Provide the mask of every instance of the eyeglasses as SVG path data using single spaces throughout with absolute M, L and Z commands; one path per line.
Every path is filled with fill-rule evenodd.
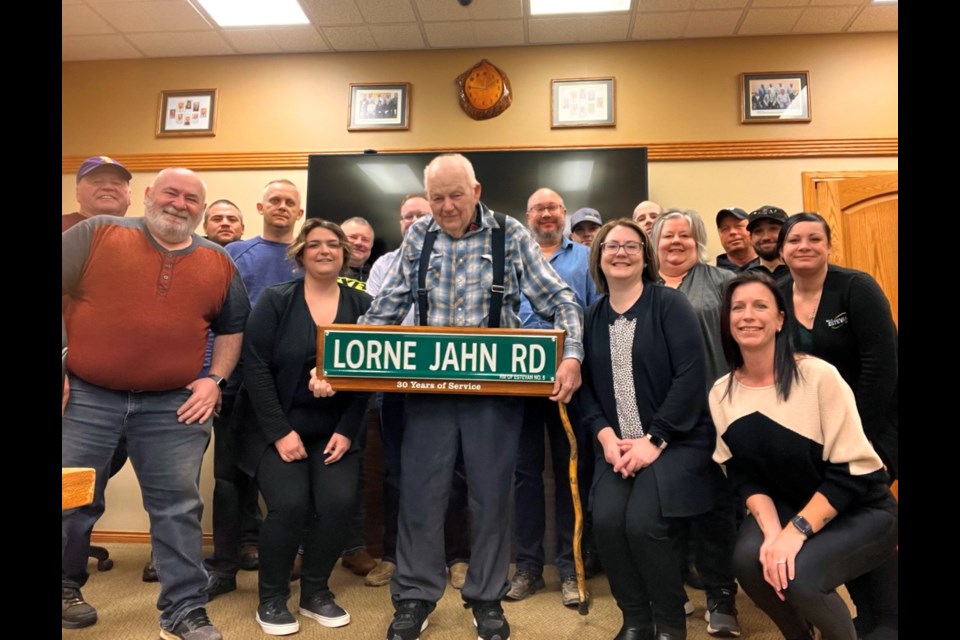
M 412 211 L 401 215 L 401 220 L 406 221 L 414 221 L 431 214 L 430 212 L 420 211 Z
M 527 212 L 535 213 L 539 215 L 547 211 L 551 213 L 555 213 L 561 209 L 563 209 L 563 205 L 555 203 L 551 203 L 547 205 L 538 205 L 530 208 Z
M 616 255 L 622 248 L 626 255 L 635 255 L 642 251 L 644 245 L 640 242 L 634 242 L 633 241 L 624 243 L 608 242 L 601 243 L 601 248 L 605 254 L 612 255 Z

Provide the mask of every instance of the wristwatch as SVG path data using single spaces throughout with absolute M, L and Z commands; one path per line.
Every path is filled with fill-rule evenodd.
M 214 374 L 210 374 L 206 377 L 213 380 L 217 385 L 221 392 L 223 391 L 226 385 L 226 379 L 221 376 Z
M 667 448 L 668 444 L 665 440 L 657 436 L 648 433 L 645 436 L 654 446 L 661 450 Z
M 814 532 L 809 522 L 801 515 L 796 515 L 790 520 L 794 527 L 808 539 L 814 535 Z

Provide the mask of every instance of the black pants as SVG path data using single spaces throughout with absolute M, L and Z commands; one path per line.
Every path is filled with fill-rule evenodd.
M 225 398 L 219 418 L 214 418 L 214 476 L 215 480 L 212 513 L 213 537 L 213 555 L 203 561 L 208 571 L 234 577 L 239 569 L 241 544 L 258 544 L 262 516 L 260 511 L 258 490 L 255 480 L 239 469 L 236 464 L 237 458 L 236 433 L 231 419 L 232 403 Z
M 600 556 L 616 601 L 623 614 L 625 625 L 649 627 L 679 631 L 685 629 L 684 603 L 686 599 L 672 535 L 674 521 L 662 515 L 655 473 L 650 467 L 643 469 L 632 478 L 624 479 L 606 461 L 596 460 L 597 474 L 593 491 L 593 530 Z
M 718 476 L 715 505 L 710 511 L 684 520 L 678 533 L 685 538 L 685 542 L 692 548 L 695 565 L 701 576 L 709 605 L 716 601 L 734 597 L 738 589 L 733 574 L 732 559 L 736 538 L 736 513 L 739 503 L 718 466 L 714 465 Z M 685 550 L 679 552 L 682 571 L 687 560 Z
M 383 560 L 396 564 L 397 535 L 400 504 L 401 452 L 403 437 L 406 394 L 393 393 L 376 394 L 380 412 L 380 431 L 384 460 L 383 506 L 384 514 Z M 469 562 L 470 555 L 469 540 L 469 514 L 467 502 L 467 487 L 462 453 L 455 464 L 450 497 L 444 524 L 445 557 L 447 566 L 460 562 Z
M 447 396 L 410 394 L 407 399 L 405 427 L 402 448 L 402 466 L 397 565 L 391 588 L 394 601 L 417 599 L 436 604 L 446 588 L 446 570 L 443 554 L 443 531 L 456 459 L 462 451 L 469 495 L 471 534 L 471 561 L 461 596 L 467 601 L 499 601 L 507 591 L 510 554 L 510 493 L 515 466 L 517 446 L 522 420 L 522 401 L 518 398 L 478 396 Z
M 517 549 L 516 568 L 538 575 L 542 573 L 545 560 L 543 542 L 546 526 L 545 512 L 546 508 L 543 475 L 545 464 L 544 428 L 549 439 L 554 479 L 556 533 L 557 537 L 555 564 L 561 579 L 576 575 L 573 558 L 573 534 L 575 518 L 569 479 L 569 465 L 570 445 L 560 418 L 557 404 L 545 398 L 528 398 L 525 402 L 523 427 L 519 441 L 515 486 L 515 524 Z
M 304 552 L 301 580 L 301 601 L 328 589 L 329 576 L 344 546 L 354 508 L 359 472 L 360 452 L 352 449 L 337 462 L 329 465 L 324 464 L 326 440 L 315 440 L 304 443 L 308 455 L 307 459 L 287 463 L 282 461 L 274 446 L 269 446 L 259 464 L 257 479 L 265 500 L 268 512 L 261 529 L 260 544 L 259 594 L 261 603 L 289 597 L 290 572 L 302 537 Z
M 878 567 L 894 555 L 898 536 L 896 505 L 890 495 L 890 502 L 879 507 L 859 507 L 843 512 L 803 545 L 795 560 L 795 578 L 783 592 L 787 601 L 781 601 L 771 586 L 764 580 L 758 553 L 764 537 L 754 518 L 747 517 L 740 529 L 734 556 L 735 573 L 745 592 L 773 621 L 788 640 L 807 637 L 808 622 L 820 630 L 822 640 L 856 640 L 857 636 L 847 606 L 836 592 L 837 587 Z M 781 524 L 786 527 L 796 511 L 782 505 L 777 505 Z

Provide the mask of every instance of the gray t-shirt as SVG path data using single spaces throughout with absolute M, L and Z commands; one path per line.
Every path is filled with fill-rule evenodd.
M 736 276 L 733 272 L 697 262 L 686 274 L 678 288 L 688 299 L 696 313 L 706 349 L 706 364 L 708 389 L 712 387 L 714 382 L 729 371 L 723 352 L 720 328 L 720 317 L 722 294 L 725 283 Z

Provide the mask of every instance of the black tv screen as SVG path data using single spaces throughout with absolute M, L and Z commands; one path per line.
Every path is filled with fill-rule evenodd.
M 577 209 L 588 206 L 597 209 L 605 220 L 631 216 L 635 205 L 648 198 L 647 148 L 643 147 L 490 151 L 463 152 L 473 165 L 478 180 L 482 186 L 481 200 L 492 209 L 511 215 L 525 224 L 526 199 L 538 188 L 550 187 L 564 198 L 568 220 Z M 339 223 L 353 216 L 365 217 L 373 226 L 377 235 L 371 260 L 399 246 L 401 239 L 399 225 L 400 202 L 405 195 L 423 191 L 423 169 L 437 153 L 401 153 L 397 154 L 316 154 L 309 157 L 307 191 L 307 217 L 322 217 Z

